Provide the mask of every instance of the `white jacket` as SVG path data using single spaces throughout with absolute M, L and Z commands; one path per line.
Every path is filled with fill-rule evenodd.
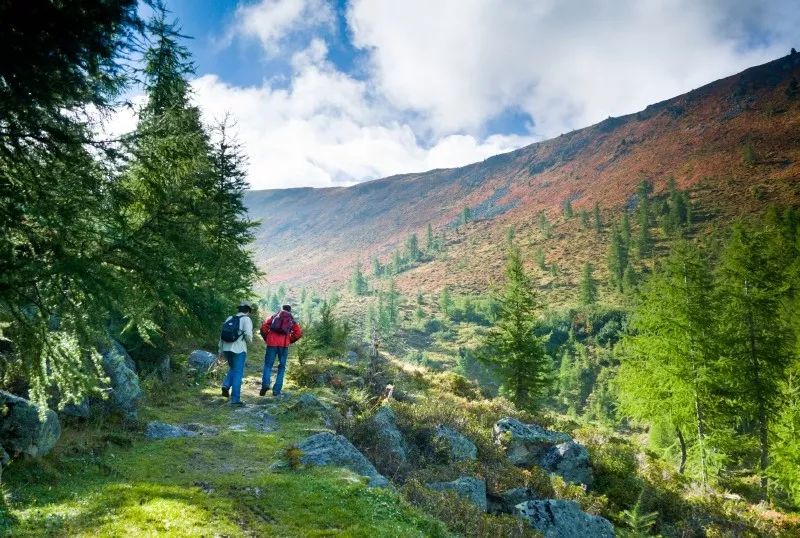
M 225 342 L 220 339 L 218 345 L 218 352 L 229 351 L 237 354 L 247 351 L 247 344 L 251 343 L 253 338 L 253 322 L 247 314 L 240 312 L 235 315 L 240 316 L 239 329 L 243 334 L 234 342 Z M 225 319 L 226 322 L 232 318 L 232 316 Z

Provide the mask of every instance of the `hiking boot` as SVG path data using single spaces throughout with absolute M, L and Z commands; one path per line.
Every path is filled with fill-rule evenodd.
M 230 396 L 228 387 L 222 387 L 221 389 L 221 393 L 223 397 L 227 398 Z
M 270 387 L 261 385 L 262 386 L 259 392 L 259 396 L 265 396 Z

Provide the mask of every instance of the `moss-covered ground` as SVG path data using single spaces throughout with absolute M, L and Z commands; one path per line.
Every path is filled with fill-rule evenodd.
M 258 361 L 250 357 L 242 398 L 249 405 L 243 410 L 232 409 L 217 390 L 218 372 L 200 380 L 183 373 L 174 374 L 170 384 L 155 384 L 140 413 L 140 421 L 134 425 L 95 420 L 67 426 L 58 447 L 41 461 L 14 462 L 3 476 L 5 506 L 0 531 L 5 536 L 409 536 L 448 535 L 442 524 L 416 510 L 393 490 L 366 488 L 363 479 L 341 468 L 270 469 L 271 464 L 281 459 L 285 450 L 309 434 L 324 428 L 320 422 L 296 416 L 288 409 L 292 397 L 279 401 L 258 397 L 259 378 Z M 142 428 L 151 419 L 176 424 L 193 422 L 220 427 L 219 435 L 153 441 L 145 439 Z M 274 432 L 263 433 L 254 428 L 253 414 L 263 410 L 278 422 Z

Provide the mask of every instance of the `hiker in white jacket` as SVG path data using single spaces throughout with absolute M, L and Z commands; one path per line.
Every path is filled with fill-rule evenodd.
M 222 383 L 222 395 L 230 398 L 230 404 L 237 406 L 245 405 L 240 401 L 240 393 L 247 353 L 247 345 L 252 342 L 253 334 L 253 323 L 249 316 L 251 305 L 244 301 L 239 304 L 237 315 L 226 318 L 218 345 L 218 353 L 224 356 L 230 368 Z

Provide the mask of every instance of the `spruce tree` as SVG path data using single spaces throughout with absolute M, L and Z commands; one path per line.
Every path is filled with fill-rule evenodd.
M 450 293 L 447 287 L 444 287 L 440 293 L 439 302 L 440 311 L 441 311 L 445 318 L 449 317 L 451 311 L 453 306 L 453 301 L 451 297 Z
M 595 231 L 598 233 L 601 233 L 603 229 L 603 225 L 602 221 L 600 208 L 598 203 L 595 203 L 593 210 L 593 218 Z
M 597 284 L 592 275 L 593 271 L 591 264 L 587 262 L 584 267 L 580 284 L 580 302 L 584 305 L 590 305 L 595 303 L 597 299 Z
M 730 383 L 730 393 L 735 394 L 741 415 L 751 420 L 755 425 L 760 454 L 759 463 L 762 497 L 767 495 L 770 442 L 770 426 L 781 404 L 782 384 L 794 355 L 794 338 L 788 322 L 787 309 L 790 289 L 787 272 L 795 245 L 787 245 L 777 229 L 736 223 L 724 249 L 717 277 L 717 288 L 721 301 L 726 364 L 730 374 L 724 378 Z
M 418 261 L 421 257 L 421 252 L 419 248 L 419 244 L 417 234 L 413 233 L 406 238 L 405 247 L 405 259 L 412 263 Z
M 351 275 L 349 286 L 351 293 L 358 296 L 365 295 L 368 291 L 368 283 L 362 271 L 362 267 L 360 263 L 357 263 Z
M 573 209 L 571 203 L 572 202 L 568 199 L 562 203 L 564 217 L 568 220 L 572 218 L 574 216 Z
M 622 220 L 620 226 L 620 237 L 627 252 L 631 247 L 631 228 L 629 216 L 626 210 L 623 214 Z
M 660 269 L 644 287 L 630 321 L 630 333 L 622 342 L 623 358 L 618 375 L 620 406 L 626 415 L 652 424 L 661 420 L 670 422 L 681 441 L 690 430 L 696 434 L 699 458 L 700 475 L 703 483 L 707 483 L 707 466 L 710 399 L 720 373 L 717 361 L 715 308 L 713 304 L 711 272 L 697 248 L 684 242 L 676 245 Z M 680 469 L 684 467 L 687 454 L 683 451 Z
M 425 248 L 427 253 L 430 255 L 436 250 L 435 245 L 435 240 L 431 223 L 428 223 L 426 229 L 426 244 Z
M 628 252 L 619 230 L 614 229 L 612 233 L 607 260 L 609 272 L 611 277 L 611 284 L 622 292 L 623 289 L 623 280 L 625 268 L 628 266 Z
M 484 342 L 486 349 L 481 358 L 485 362 L 495 367 L 511 397 L 515 404 L 521 407 L 532 407 L 545 395 L 552 382 L 550 360 L 546 353 L 542 340 L 534 334 L 539 305 L 534 293 L 531 281 L 524 271 L 520 254 L 517 249 L 511 249 L 506 266 L 506 281 L 504 289 L 496 298 L 500 306 L 496 322 L 489 331 Z

